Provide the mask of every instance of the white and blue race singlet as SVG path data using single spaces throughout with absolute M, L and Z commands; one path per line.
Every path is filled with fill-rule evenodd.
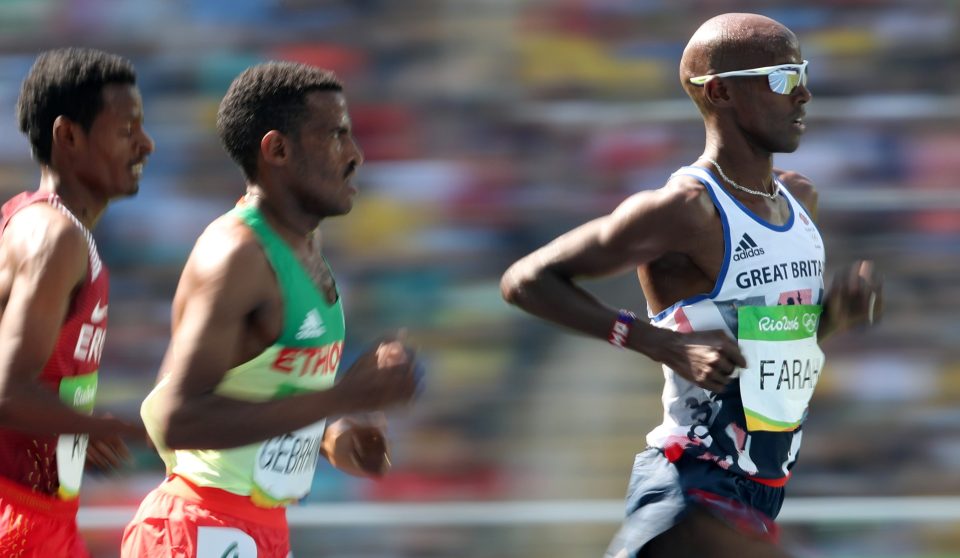
M 778 181 L 778 189 L 789 206 L 789 217 L 783 225 L 774 225 L 761 219 L 720 186 L 710 171 L 697 167 L 683 167 L 674 174 L 693 176 L 705 186 L 721 218 L 724 238 L 724 262 L 712 291 L 680 301 L 650 318 L 653 325 L 680 332 L 723 330 L 737 340 L 748 364 L 720 395 L 694 385 L 664 365 L 664 422 L 647 435 L 648 445 L 661 448 L 674 460 L 683 454 L 714 462 L 724 469 L 773 486 L 785 485 L 798 454 L 808 402 L 818 381 L 824 358 L 815 338 L 824 294 L 823 272 L 825 256 L 822 239 L 810 215 Z

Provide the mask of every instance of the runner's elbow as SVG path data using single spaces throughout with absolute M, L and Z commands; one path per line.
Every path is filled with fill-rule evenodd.
M 527 270 L 523 264 L 523 259 L 510 267 L 503 275 L 500 282 L 500 289 L 503 299 L 509 304 L 523 308 L 527 304 L 531 288 L 535 280 L 534 275 Z
M 189 449 L 186 438 L 179 428 L 173 427 L 169 424 L 161 423 L 159 427 L 160 441 L 163 446 L 172 450 L 176 450 Z
M 163 413 L 159 418 L 159 431 L 162 444 L 172 450 L 181 450 L 202 448 L 200 421 L 194 420 L 182 412 L 173 411 L 168 413 Z

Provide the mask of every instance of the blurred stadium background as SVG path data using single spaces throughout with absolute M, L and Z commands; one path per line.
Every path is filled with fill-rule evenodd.
M 561 332 L 510 309 L 499 300 L 498 277 L 510 262 L 573 226 L 608 211 L 631 192 L 659 187 L 671 171 L 700 154 L 703 126 L 677 84 L 676 68 L 684 43 L 701 21 L 724 11 L 756 11 L 778 19 L 798 33 L 812 70 L 808 133 L 799 151 L 775 162 L 811 176 L 819 187 L 829 270 L 856 257 L 875 258 L 886 277 L 887 318 L 876 331 L 828 341 L 828 362 L 787 497 L 812 507 L 784 527 L 787 538 L 810 557 L 960 557 L 960 510 L 954 499 L 933 504 L 898 498 L 960 494 L 960 196 L 960 7 L 956 0 L 406 0 L 138 0 L 2 0 L 0 12 L 0 194 L 35 188 L 38 176 L 13 115 L 19 84 L 38 51 L 55 46 L 88 45 L 127 55 L 138 67 L 148 130 L 157 142 L 137 198 L 113 205 L 95 233 L 112 274 L 111 328 L 103 358 L 100 408 L 132 416 L 151 385 L 168 338 L 170 303 L 180 269 L 198 232 L 243 193 L 242 177 L 219 146 L 214 127 L 216 107 L 232 78 L 249 64 L 270 59 L 297 60 L 331 68 L 344 79 L 356 130 L 368 161 L 360 173 L 361 196 L 352 215 L 324 224 L 327 251 L 344 293 L 350 355 L 381 332 L 406 324 L 430 366 L 427 389 L 413 410 L 391 415 L 395 470 L 382 482 L 362 481 L 322 468 L 306 504 L 545 501 L 529 518 L 501 506 L 470 522 L 461 507 L 427 516 L 414 509 L 366 526 L 375 514 L 362 508 L 351 525 L 351 508 L 323 508 L 326 524 L 293 529 L 296 557 L 598 557 L 614 531 L 632 457 L 660 417 L 660 371 L 643 358 Z M 133 468 L 111 477 L 88 475 L 82 500 L 89 544 L 96 557 L 116 557 L 125 508 L 101 524 L 91 520 L 103 506 L 132 506 L 162 478 L 160 459 L 141 445 Z M 642 311 L 645 303 L 633 277 L 592 283 L 591 288 L 611 303 Z M 818 498 L 895 497 L 848 509 Z M 550 524 L 565 509 L 572 515 Z

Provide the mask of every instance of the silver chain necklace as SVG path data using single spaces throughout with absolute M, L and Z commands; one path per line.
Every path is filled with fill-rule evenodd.
M 732 186 L 737 189 L 750 194 L 764 197 L 772 200 L 776 200 L 779 194 L 779 187 L 777 187 L 775 177 L 773 182 L 774 188 L 774 193 L 769 193 L 762 191 L 750 189 L 740 185 L 725 175 L 724 171 L 715 160 L 705 157 L 700 158 L 715 166 L 718 172 L 723 179 Z

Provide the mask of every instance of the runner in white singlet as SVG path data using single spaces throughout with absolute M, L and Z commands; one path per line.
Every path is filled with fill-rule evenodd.
M 769 558 L 789 556 L 777 543 L 775 519 L 800 446 L 802 425 L 824 361 L 818 343 L 829 333 L 875 322 L 882 310 L 880 284 L 870 262 L 855 262 L 824 292 L 824 245 L 815 224 L 818 197 L 810 181 L 797 173 L 774 171 L 772 153 L 796 151 L 805 128 L 805 107 L 811 98 L 797 36 L 776 21 L 755 14 L 725 14 L 705 22 L 689 41 L 680 64 L 681 83 L 702 114 L 707 134 L 703 156 L 673 174 L 662 188 L 633 195 L 610 214 L 578 227 L 517 262 L 505 273 L 500 287 L 506 300 L 539 317 L 635 351 L 664 364 L 664 421 L 647 436 L 649 448 L 637 455 L 627 493 L 627 518 L 608 550 L 607 557 L 704 558 L 708 557 Z M 636 268 L 652 323 L 641 322 L 632 311 L 611 309 L 575 283 L 578 278 L 612 275 Z

